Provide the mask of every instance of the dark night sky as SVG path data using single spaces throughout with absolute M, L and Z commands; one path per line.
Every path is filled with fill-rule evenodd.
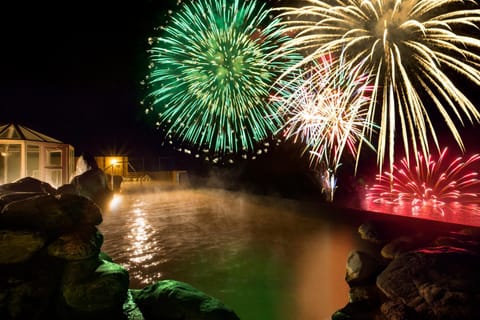
M 1 53 L 0 58 L 0 123 L 19 123 L 73 145 L 78 152 L 86 150 L 98 153 L 162 153 L 158 143 L 159 133 L 153 129 L 145 117 L 140 102 L 143 94 L 140 83 L 145 75 L 147 62 L 147 38 L 154 34 L 154 27 L 162 21 L 167 8 L 172 8 L 175 1 L 155 0 L 139 0 L 128 3 L 117 1 L 89 1 L 67 1 L 62 4 L 48 2 L 40 4 L 20 3 L 0 14 Z
M 99 154 L 161 154 L 167 151 L 160 145 L 161 135 L 146 118 L 140 103 L 144 93 L 140 84 L 147 71 L 147 37 L 155 35 L 154 27 L 159 25 L 166 16 L 166 11 L 175 7 L 176 0 L 95 1 L 89 0 L 81 1 L 73 0 L 61 2 L 15 2 L 14 7 L 2 10 L 0 14 L 0 34 L 1 38 L 0 61 L 0 123 L 12 122 L 24 125 L 70 144 L 79 152 L 86 150 Z M 476 133 L 475 127 L 464 136 L 468 142 Z M 476 92 L 477 88 L 471 85 L 468 92 Z

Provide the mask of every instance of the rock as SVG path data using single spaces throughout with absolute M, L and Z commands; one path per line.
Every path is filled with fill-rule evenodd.
M 396 257 L 377 278 L 377 286 L 390 300 L 395 301 L 401 300 L 407 306 L 415 311 L 421 319 L 480 319 L 480 278 L 478 271 L 480 267 L 480 256 L 465 249 L 445 246 L 425 248 L 403 254 Z
M 49 184 L 35 178 L 30 177 L 26 177 L 17 180 L 13 182 L 0 185 L 0 194 L 15 192 L 27 192 L 48 194 L 55 195 L 57 190 Z
M 358 251 L 352 251 L 349 255 L 347 259 L 346 271 L 346 275 L 345 279 L 350 286 L 357 285 L 366 284 L 370 282 L 375 279 L 376 275 L 383 269 L 383 265 L 376 259 L 368 254 L 364 252 Z
M 46 259 L 47 255 L 39 254 L 26 262 L 1 266 L 0 281 L 0 318 L 5 320 L 12 319 L 30 319 L 34 320 L 51 319 L 55 318 L 51 309 L 52 303 L 57 295 L 60 282 L 59 277 L 62 273 L 62 264 L 50 259 Z
M 44 234 L 37 232 L 10 230 L 0 230 L 0 264 L 13 264 L 23 262 L 28 260 L 45 245 L 46 239 Z
M 332 320 L 351 320 L 352 318 L 353 317 L 345 313 L 341 310 L 339 310 L 335 312 L 334 313 L 332 316 Z
M 98 319 L 103 317 L 111 319 L 115 319 L 114 315 L 118 315 L 123 314 L 123 304 L 127 297 L 129 282 L 129 276 L 127 270 L 117 264 L 102 260 L 99 265 L 88 278 L 80 282 L 64 282 L 62 286 L 62 295 L 66 304 L 69 308 L 69 316 L 76 318 L 93 318 Z
M 75 194 L 62 194 L 57 197 L 61 210 L 69 215 L 74 220 L 76 225 L 99 225 L 103 221 L 101 209 L 92 201 L 82 196 Z
M 239 320 L 239 318 L 233 311 L 218 300 L 209 296 L 188 284 L 179 281 L 171 280 L 163 280 L 142 289 L 136 290 L 131 290 L 133 296 L 136 303 L 142 312 L 146 319 L 151 319 L 174 320 L 180 319 L 197 320 Z
M 127 319 L 130 320 L 145 320 L 145 319 L 141 311 L 137 305 L 134 300 L 130 288 L 127 294 L 127 298 L 123 306 L 123 312 Z
M 25 281 L 16 284 L 4 291 L 6 299 L 0 302 L 0 315 L 2 315 L 2 319 L 37 319 L 39 320 L 47 318 L 44 316 L 48 313 L 46 310 L 50 299 L 53 297 L 55 286 L 46 286 L 38 281 L 32 281 Z
M 378 223 L 371 221 L 367 221 L 359 226 L 358 231 L 361 238 L 369 242 L 376 244 L 383 244 L 389 241 L 390 239 L 389 235 L 384 231 L 385 227 Z
M 388 301 L 382 304 L 380 309 L 386 320 L 420 320 L 414 310 L 413 310 L 399 300 L 395 301 Z
M 472 239 L 466 238 L 450 235 L 446 235 L 448 236 L 441 236 L 437 238 L 433 241 L 433 245 L 438 246 L 447 246 L 467 249 L 471 251 L 474 251 L 478 253 L 480 249 L 480 242 L 477 241 Z
M 113 262 L 113 259 L 106 253 L 102 251 L 99 254 L 99 259 L 104 260 L 111 262 Z
M 368 303 L 360 302 L 349 302 L 346 306 L 339 310 L 335 312 L 332 316 L 332 320 L 368 320 L 377 319 L 378 312 Z
M 62 275 L 62 283 L 65 285 L 72 285 L 90 280 L 92 275 L 95 271 L 101 264 L 103 260 L 98 257 L 93 257 L 93 258 L 81 260 L 68 260 L 65 266 L 64 271 Z
M 74 222 L 71 216 L 65 213 L 62 209 L 58 200 L 52 195 L 45 194 L 27 198 L 23 200 L 11 202 L 5 205 L 0 213 L 0 223 L 5 227 L 28 228 L 41 231 L 60 232 L 70 230 L 74 227 Z
M 0 198 L 0 202 L 3 202 L 3 206 L 0 212 L 0 222 L 4 227 L 29 228 L 39 230 L 58 232 L 65 232 L 71 230 L 80 225 L 99 225 L 102 221 L 102 216 L 100 208 L 91 201 L 81 196 L 73 194 L 64 194 L 57 196 L 46 194 L 20 192 L 4 195 Z
M 109 187 L 109 182 L 104 172 L 98 168 L 88 170 L 81 174 L 74 177 L 72 180 L 71 184 L 75 187 L 77 194 L 85 197 L 89 199 L 99 206 L 103 210 L 105 210 L 113 196 L 113 192 Z
M 237 315 L 219 301 L 183 283 L 172 281 L 167 281 L 138 292 L 135 296 L 129 290 L 129 275 L 126 269 L 114 263 L 108 255 L 101 251 L 103 236 L 96 227 L 103 221 L 101 207 L 90 198 L 72 191 L 71 186 L 65 186 L 57 193 L 47 185 L 35 179 L 24 179 L 19 182 L 0 186 L 0 280 L 0 320 L 39 320 L 43 319 L 94 320 L 145 320 L 142 309 L 137 303 L 136 297 L 143 304 L 143 308 L 154 315 L 160 314 L 164 320 L 173 319 L 178 320 L 177 315 L 185 316 L 190 320 L 238 320 Z
M 74 185 L 72 184 L 64 184 L 57 188 L 57 195 L 62 196 L 60 195 L 77 194 L 77 191 Z
M 16 192 L 6 193 L 2 194 L 0 191 L 0 211 L 2 210 L 4 206 L 11 202 L 15 201 L 24 200 L 28 198 L 31 198 L 36 196 L 45 195 L 44 193 L 34 192 Z
M 352 303 L 363 302 L 373 306 L 378 304 L 380 298 L 379 296 L 379 292 L 374 283 L 373 285 L 357 286 L 351 287 L 349 291 L 349 302 Z
M 48 246 L 48 252 L 51 256 L 66 260 L 82 260 L 94 257 L 98 257 L 103 240 L 103 235 L 94 228 L 90 234 L 86 234 L 79 232 L 74 232 L 62 235 L 54 241 Z
M 393 240 L 385 245 L 381 250 L 381 256 L 387 259 L 392 259 L 401 254 L 411 250 L 419 246 L 412 237 L 408 236 L 403 236 Z

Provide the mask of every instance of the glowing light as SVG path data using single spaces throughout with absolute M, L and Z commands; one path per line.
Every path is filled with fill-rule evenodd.
M 460 209 L 464 206 L 480 204 L 480 180 L 478 176 L 478 167 L 480 159 L 480 154 L 476 154 L 466 159 L 460 156 L 448 164 L 445 160 L 448 148 L 444 148 L 437 160 L 430 156 L 426 158 L 418 153 L 418 164 L 412 165 L 404 157 L 398 165 L 394 164 L 392 173 L 387 172 L 377 175 L 376 184 L 367 188 L 366 202 L 381 204 L 407 206 L 413 208 L 416 213 L 423 208 L 436 208 L 443 213 L 443 207 L 450 206 Z
M 256 1 L 247 2 L 220 0 L 203 0 L 184 5 L 180 11 L 173 15 L 171 23 L 165 27 L 160 37 L 151 39 L 152 46 L 150 52 L 151 70 L 147 81 L 149 93 L 146 99 L 149 103 L 147 113 L 154 112 L 158 114 L 158 124 L 166 130 L 166 135 L 183 144 L 201 149 L 207 149 L 214 153 L 225 153 L 246 150 L 253 151 L 256 143 L 270 136 L 282 124 L 280 119 L 267 116 L 275 113 L 274 106 L 268 103 L 269 90 L 274 80 L 289 66 L 300 59 L 298 54 L 286 52 L 274 62 L 266 58 L 268 53 L 277 48 L 288 39 L 283 33 L 278 19 L 270 20 L 270 11 Z
M 373 148 L 364 135 L 366 128 L 375 126 L 367 122 L 367 114 L 371 87 L 368 83 L 369 76 L 362 74 L 359 67 L 349 70 L 343 68 L 343 63 L 335 64 L 332 55 L 321 57 L 320 61 L 313 61 L 304 72 L 297 69 L 296 77 L 285 85 L 279 85 L 276 95 L 271 98 L 273 102 L 279 104 L 279 114 L 286 120 L 279 130 L 287 140 L 291 140 L 295 143 L 299 142 L 305 144 L 304 153 L 309 152 L 311 165 L 317 173 L 328 199 L 333 199 L 333 194 L 336 188 L 336 180 L 335 175 L 343 155 L 345 147 L 357 161 L 360 154 L 359 150 L 364 143 Z M 317 166 L 322 168 L 317 170 Z
M 328 53 L 333 53 L 345 60 L 346 65 L 354 68 L 361 62 L 365 62 L 365 68 L 374 76 L 372 98 L 367 116 L 368 120 L 380 124 L 379 136 L 377 146 L 380 171 L 387 152 L 391 170 L 394 159 L 394 136 L 399 121 L 404 149 L 408 159 L 410 147 L 415 155 L 420 150 L 424 156 L 428 156 L 430 149 L 429 138 L 433 138 L 434 144 L 440 149 L 431 117 L 432 113 L 431 107 L 435 106 L 460 147 L 464 147 L 456 122 L 464 124 L 463 113 L 470 122 L 479 121 L 480 113 L 457 85 L 451 75 L 455 74 L 480 86 L 479 55 L 480 43 L 477 26 L 480 19 L 480 10 L 476 1 L 452 0 L 335 0 L 329 1 L 307 0 L 308 5 L 299 8 L 287 7 L 277 9 L 287 32 L 297 35 L 286 44 L 293 48 L 298 47 L 306 53 L 304 61 L 290 68 L 286 74 Z
M 111 211 L 115 211 L 116 210 L 120 207 L 122 200 L 122 196 L 119 194 L 115 193 L 113 196 L 111 202 L 110 200 L 109 208 Z

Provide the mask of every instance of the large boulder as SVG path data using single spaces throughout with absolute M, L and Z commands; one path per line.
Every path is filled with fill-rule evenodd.
M 26 177 L 17 180 L 13 182 L 0 185 L 0 194 L 23 192 L 41 193 L 50 194 L 56 194 L 56 189 L 47 183 L 32 177 Z
M 22 228 L 26 228 L 56 233 L 60 233 L 73 230 L 83 225 L 99 225 L 102 221 L 102 214 L 100 209 L 91 201 L 79 195 L 62 195 L 56 196 L 49 194 L 35 194 L 35 195 L 23 198 L 16 199 L 5 204 L 0 212 L 0 222 L 4 227 Z
M 142 312 L 146 319 L 179 320 L 179 319 L 198 320 L 239 320 L 239 317 L 229 308 L 217 299 L 207 295 L 189 284 L 173 280 L 163 280 L 142 289 L 136 290 L 131 290 L 134 300 Z
M 61 194 L 56 196 L 60 206 L 62 210 L 74 219 L 76 226 L 83 225 L 99 225 L 103 221 L 101 209 L 92 201 L 82 196 L 74 194 Z
M 396 257 L 377 278 L 377 286 L 386 297 L 392 301 L 403 301 L 406 310 L 414 310 L 423 319 L 439 320 L 444 319 L 480 319 L 480 273 L 480 256 L 475 252 L 460 248 L 444 246 L 428 247 L 405 253 Z
M 64 231 L 71 230 L 74 226 L 74 221 L 72 217 L 62 209 L 58 200 L 54 195 L 48 194 L 41 194 L 21 200 L 13 201 L 5 205 L 0 213 L 0 222 L 4 227 L 27 228 L 42 231 L 49 231 L 53 232 L 58 231 Z
M 82 232 L 73 232 L 62 235 L 53 241 L 48 247 L 48 252 L 51 256 L 70 261 L 83 260 L 98 257 L 103 243 L 103 236 L 96 228 L 91 228 L 90 232 L 80 231 Z
M 369 283 L 384 267 L 384 265 L 374 257 L 369 254 L 368 253 L 356 250 L 352 250 L 347 258 L 346 271 L 346 279 L 347 283 L 351 286 L 365 284 Z
M 82 266 L 82 262 L 76 263 L 72 261 L 65 271 L 62 287 L 62 296 L 65 307 L 62 311 L 62 317 L 70 319 L 122 319 L 123 311 L 123 305 L 127 298 L 129 283 L 129 275 L 127 270 L 120 265 L 103 260 L 100 260 L 98 265 L 90 274 L 87 270 L 95 264 L 93 259 L 88 266 Z M 73 274 L 82 269 L 81 275 Z
M 73 186 L 76 193 L 89 199 L 99 206 L 103 211 L 107 208 L 109 203 L 113 196 L 113 192 L 110 187 L 108 179 L 105 173 L 101 169 L 97 168 L 95 169 L 87 170 L 81 174 L 74 177 L 71 182 Z
M 0 213 L 4 206 L 10 203 L 11 202 L 24 200 L 30 198 L 37 196 L 46 195 L 45 193 L 39 192 L 9 192 L 5 193 L 4 194 L 2 190 L 0 190 Z

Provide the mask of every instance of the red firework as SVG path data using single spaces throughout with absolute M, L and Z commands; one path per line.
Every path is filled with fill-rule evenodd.
M 427 207 L 434 208 L 441 208 L 447 206 L 460 206 L 476 204 L 480 204 L 480 179 L 478 179 L 478 169 L 475 165 L 480 159 L 480 154 L 476 154 L 466 159 L 458 157 L 450 163 L 446 162 L 447 147 L 441 153 L 437 160 L 430 155 L 428 159 L 418 152 L 418 161 L 409 163 L 406 158 L 402 159 L 398 165 L 394 163 L 392 173 L 387 172 L 377 175 L 375 184 L 367 189 L 366 202 L 380 204 L 410 206 L 415 209 Z

